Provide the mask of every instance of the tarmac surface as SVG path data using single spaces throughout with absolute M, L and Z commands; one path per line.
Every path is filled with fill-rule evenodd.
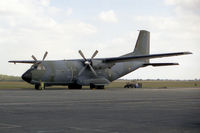
M 95 90 L 46 90 L 40 91 L 24 89 L 26 90 L 19 89 L 11 90 L 0 90 L 0 133 L 131 133 L 135 132 L 138 133 L 174 133 L 200 133 L 200 88 L 182 88 L 160 89 L 133 89 L 115 88 L 117 89 Z

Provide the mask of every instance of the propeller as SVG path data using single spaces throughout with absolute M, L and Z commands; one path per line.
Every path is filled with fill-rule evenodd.
M 96 77 L 97 75 L 97 74 L 92 66 L 92 61 L 97 54 L 99 52 L 97 50 L 94 52 L 91 58 L 92 59 L 87 60 L 81 50 L 78 51 L 80 55 L 81 55 L 84 60 L 84 62 L 85 66 L 81 69 L 78 75 L 80 76 L 88 66 L 92 72 Z
M 34 59 L 35 63 L 35 64 L 39 64 L 44 61 L 48 53 L 47 51 L 46 51 L 43 57 L 42 61 L 38 61 L 34 55 L 30 56 Z

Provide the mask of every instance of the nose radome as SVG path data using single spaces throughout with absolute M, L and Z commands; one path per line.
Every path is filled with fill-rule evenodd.
M 22 76 L 22 79 L 27 82 L 28 82 L 29 84 L 32 79 L 32 75 L 30 71 L 25 72 Z

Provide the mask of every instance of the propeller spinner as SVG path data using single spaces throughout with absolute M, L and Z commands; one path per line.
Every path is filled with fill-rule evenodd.
M 85 66 L 81 69 L 78 75 L 80 76 L 88 66 L 92 72 L 96 77 L 97 75 L 97 74 L 91 64 L 92 64 L 92 61 L 97 54 L 99 52 L 97 50 L 94 52 L 91 58 L 92 59 L 87 60 L 81 50 L 78 51 L 80 55 L 81 55 L 84 60 L 84 62 Z

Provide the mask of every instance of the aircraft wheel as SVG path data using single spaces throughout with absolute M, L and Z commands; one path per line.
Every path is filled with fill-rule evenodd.
M 77 84 L 70 84 L 69 86 L 68 84 L 68 89 L 82 89 L 82 86 Z
M 97 87 L 93 84 L 90 84 L 90 89 L 95 89 Z
M 40 90 L 40 85 L 39 84 L 35 84 L 35 88 L 36 90 Z
M 44 90 L 45 88 L 45 84 L 44 83 L 40 85 L 38 84 L 35 85 L 35 89 L 38 90 Z
M 94 88 L 98 89 L 104 89 L 104 85 L 99 85 Z
M 76 85 L 77 90 L 78 89 L 82 89 L 82 86 L 80 85 Z
M 104 85 L 98 85 L 90 84 L 90 89 L 104 89 Z

